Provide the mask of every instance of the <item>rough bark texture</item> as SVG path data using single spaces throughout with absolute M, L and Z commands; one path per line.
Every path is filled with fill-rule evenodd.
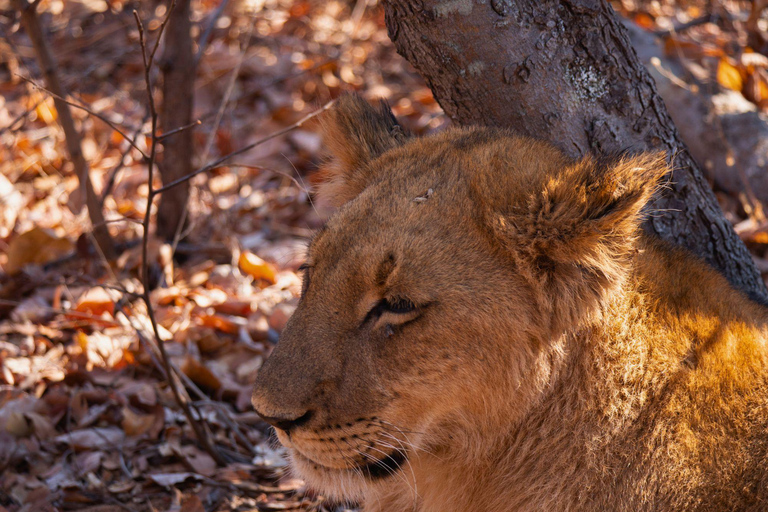
M 399 52 L 421 72 L 445 112 L 457 123 L 508 127 L 521 134 L 550 141 L 575 158 L 590 152 L 609 154 L 624 151 L 663 150 L 674 156 L 674 170 L 669 185 L 655 202 L 646 228 L 671 241 L 689 248 L 722 272 L 732 284 L 755 297 L 768 298 L 764 284 L 747 250 L 723 215 L 701 171 L 681 141 L 653 81 L 631 47 L 627 32 L 605 0 L 389 0 L 385 2 L 388 32 Z
M 163 73 L 163 101 L 160 116 L 160 128 L 165 133 L 188 125 L 192 122 L 195 67 L 192 44 L 190 14 L 190 0 L 178 0 L 169 20 L 165 36 L 165 46 L 160 66 Z M 167 184 L 187 175 L 193 171 L 193 132 L 191 128 L 171 135 L 163 140 L 163 157 L 159 167 L 163 183 Z M 163 193 L 159 201 L 157 219 L 157 235 L 165 239 L 173 240 L 186 222 L 186 215 L 189 192 L 189 182 L 184 182 L 179 185 Z
M 110 260 L 114 259 L 116 255 L 113 242 L 104 219 L 100 201 L 94 190 L 89 173 L 89 167 L 81 150 L 81 136 L 77 130 L 68 104 L 62 98 L 67 98 L 67 93 L 62 85 L 58 75 L 57 65 L 45 36 L 44 30 L 36 11 L 37 4 L 30 4 L 25 0 L 14 0 L 14 6 L 21 14 L 21 21 L 24 28 L 33 45 L 36 57 L 45 79 L 47 88 L 58 97 L 53 98 L 59 121 L 65 136 L 66 146 L 79 181 L 92 226 L 94 239 L 103 255 Z

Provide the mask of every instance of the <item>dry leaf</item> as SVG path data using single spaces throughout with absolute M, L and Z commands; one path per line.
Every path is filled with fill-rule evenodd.
M 238 266 L 242 272 L 258 280 L 263 280 L 269 282 L 270 284 L 274 284 L 276 280 L 276 271 L 274 267 L 249 251 L 242 251 L 238 261 Z
M 65 238 L 58 237 L 52 230 L 36 227 L 12 239 L 7 252 L 8 261 L 5 270 L 10 274 L 18 273 L 26 264 L 37 264 L 41 265 L 66 255 L 74 249 L 72 242 Z
M 122 409 L 123 418 L 121 422 L 121 425 L 126 435 L 131 436 L 137 436 L 145 434 L 154 426 L 156 418 L 155 414 L 142 414 L 135 412 L 131 407 L 127 406 Z
M 84 294 L 80 296 L 74 309 L 81 313 L 86 313 L 97 317 L 107 313 L 111 316 L 114 316 L 114 310 L 115 304 L 108 292 L 104 288 L 98 287 L 87 289 Z
M 208 368 L 191 356 L 187 356 L 181 366 L 181 370 L 185 374 L 196 384 L 212 390 L 218 390 L 222 384 L 218 377 L 211 372 Z
M 717 80 L 720 85 L 729 89 L 737 91 L 741 91 L 744 83 L 741 71 L 737 67 L 732 64 L 725 58 L 721 58 L 719 61 L 717 71 Z
M 230 334 L 237 334 L 239 330 L 240 325 L 229 319 L 220 315 L 199 315 L 198 320 L 199 324 L 206 327 L 210 327 L 222 332 Z
M 0 239 L 7 238 L 11 233 L 16 221 L 19 212 L 26 202 L 21 194 L 10 180 L 4 175 L 0 173 Z
M 113 449 L 121 444 L 125 439 L 125 435 L 122 430 L 115 427 L 98 427 L 79 430 L 61 435 L 54 438 L 54 441 L 72 446 L 75 450 L 98 449 Z
M 191 495 L 185 496 L 181 504 L 180 512 L 207 512 L 202 502 L 198 496 L 193 494 Z
M 170 487 L 181 483 L 189 479 L 199 480 L 203 477 L 194 473 L 188 472 L 181 472 L 179 473 L 162 473 L 147 475 L 148 478 L 157 484 L 164 487 Z

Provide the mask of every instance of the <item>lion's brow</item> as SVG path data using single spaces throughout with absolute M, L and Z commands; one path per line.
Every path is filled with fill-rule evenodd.
M 393 253 L 389 252 L 385 257 L 380 263 L 377 268 L 375 275 L 376 283 L 380 286 L 384 286 L 387 280 L 396 267 L 396 259 Z

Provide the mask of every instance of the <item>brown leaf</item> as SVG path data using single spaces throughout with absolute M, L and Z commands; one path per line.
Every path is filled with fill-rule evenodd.
M 237 334 L 239 330 L 239 325 L 232 320 L 220 315 L 209 315 L 205 314 L 199 316 L 198 320 L 200 324 L 206 327 L 210 327 L 222 332 L 230 334 Z
M 56 235 L 52 230 L 36 227 L 12 239 L 9 245 L 7 253 L 8 260 L 6 266 L 6 272 L 10 274 L 18 273 L 26 264 L 44 264 L 60 257 L 74 250 L 74 244 L 66 238 L 62 238 Z
M 75 450 L 98 449 L 114 449 L 124 441 L 125 435 L 122 430 L 115 427 L 97 427 L 74 431 L 55 437 L 54 441 L 72 446 Z
M 124 431 L 127 436 L 137 436 L 142 435 L 150 431 L 156 422 L 156 414 L 142 414 L 134 411 L 130 406 L 127 406 L 122 409 L 123 420 L 122 418 L 121 425 Z
M 252 312 L 251 301 L 243 301 L 229 300 L 223 303 L 217 304 L 212 306 L 215 311 L 222 314 L 246 317 Z
M 181 504 L 180 512 L 206 512 L 205 508 L 200 498 L 195 495 L 187 495 L 183 500 Z
M 212 390 L 218 390 L 222 384 L 218 377 L 200 362 L 194 358 L 188 355 L 181 366 L 181 370 L 185 374 L 196 384 Z

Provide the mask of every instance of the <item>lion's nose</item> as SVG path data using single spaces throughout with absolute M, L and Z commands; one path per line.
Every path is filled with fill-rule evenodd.
M 306 423 L 312 417 L 312 411 L 307 411 L 299 415 L 292 415 L 270 416 L 264 414 L 258 410 L 255 412 L 266 422 L 275 427 L 288 432 L 292 429 L 300 426 Z

